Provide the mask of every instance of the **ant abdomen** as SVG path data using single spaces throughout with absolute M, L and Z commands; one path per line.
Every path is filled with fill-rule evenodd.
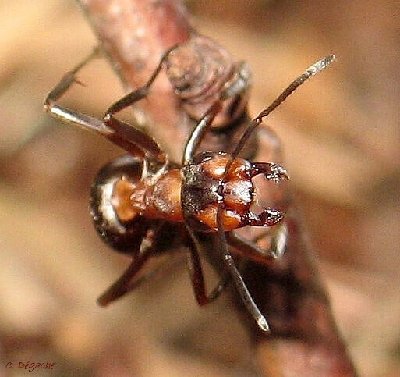
M 91 188 L 90 201 L 90 212 L 92 216 L 96 230 L 105 243 L 109 245 L 117 251 L 124 253 L 131 253 L 139 250 L 142 239 L 146 234 L 152 220 L 148 220 L 132 207 L 131 202 L 133 192 L 140 196 L 142 183 L 141 179 L 144 165 L 143 159 L 129 155 L 124 155 L 105 165 L 98 173 Z

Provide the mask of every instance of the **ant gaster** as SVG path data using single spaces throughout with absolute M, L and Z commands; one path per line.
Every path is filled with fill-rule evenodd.
M 250 260 L 266 262 L 274 257 L 273 252 L 268 253 L 233 232 L 237 229 L 246 226 L 272 227 L 283 219 L 283 213 L 275 209 L 267 208 L 258 214 L 252 212 L 251 207 L 254 201 L 254 186 L 251 178 L 262 173 L 266 179 L 277 183 L 288 178 L 286 170 L 278 164 L 267 162 L 250 162 L 238 156 L 256 127 L 302 83 L 323 69 L 335 59 L 333 55 L 323 58 L 310 67 L 287 87 L 271 104 L 249 123 L 233 152 L 197 152 L 200 143 L 211 126 L 221 125 L 242 115 L 246 104 L 249 82 L 249 72 L 245 63 L 232 63 L 229 57 L 210 39 L 196 35 L 186 43 L 172 47 L 162 57 L 158 66 L 144 86 L 130 93 L 112 105 L 101 120 L 60 106 L 56 102 L 76 80 L 74 75 L 97 54 L 96 50 L 74 69 L 66 74 L 46 98 L 44 107 L 53 116 L 65 121 L 99 133 L 127 151 L 128 155 L 117 158 L 99 171 L 91 190 L 90 207 L 96 230 L 105 242 L 118 251 L 130 254 L 133 258 L 132 263 L 121 277 L 98 298 L 99 305 L 105 306 L 134 288 L 142 280 L 133 278 L 150 257 L 170 250 L 172 242 L 177 238 L 187 246 L 189 272 L 197 303 L 203 305 L 215 299 L 231 278 L 241 298 L 262 331 L 269 331 L 268 323 L 253 300 L 236 266 L 231 251 Z M 181 166 L 168 161 L 168 157 L 152 137 L 114 117 L 115 113 L 146 97 L 155 79 L 164 66 L 169 79 L 185 110 L 192 117 L 199 120 L 188 139 L 183 154 Z M 206 292 L 199 252 L 203 246 L 198 235 L 205 232 L 217 234 L 225 272 L 217 285 L 210 293 Z M 212 69 L 206 69 L 198 65 L 198 57 L 188 52 L 197 50 L 198 45 L 207 52 L 205 56 Z M 203 76 L 210 71 L 216 73 L 213 78 Z

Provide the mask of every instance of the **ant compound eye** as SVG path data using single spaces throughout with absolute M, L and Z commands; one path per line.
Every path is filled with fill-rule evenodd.
M 105 243 L 109 245 L 117 251 L 127 253 L 139 249 L 141 240 L 146 233 L 149 225 L 149 220 L 144 219 L 140 214 L 136 212 L 131 205 L 131 195 L 140 183 L 143 167 L 143 160 L 127 155 L 116 159 L 104 166 L 99 172 L 91 188 L 90 205 L 90 212 L 92 216 L 96 230 Z

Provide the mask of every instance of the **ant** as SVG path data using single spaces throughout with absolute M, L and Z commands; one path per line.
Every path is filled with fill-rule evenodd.
M 212 126 L 225 125 L 243 114 L 249 86 L 249 71 L 245 63 L 231 63 L 230 58 L 210 39 L 197 35 L 188 42 L 174 46 L 166 51 L 147 83 L 116 102 L 107 110 L 102 120 L 59 106 L 57 102 L 76 80 L 76 73 L 98 54 L 97 49 L 87 58 L 66 74 L 45 99 L 44 107 L 51 115 L 64 121 L 98 133 L 129 153 L 114 160 L 100 170 L 91 189 L 90 207 L 95 227 L 101 238 L 115 250 L 132 256 L 133 260 L 122 276 L 99 297 L 98 304 L 105 306 L 135 288 L 145 278 L 133 279 L 150 257 L 170 251 L 175 242 L 188 248 L 188 268 L 196 300 L 199 305 L 205 305 L 218 297 L 228 282 L 232 280 L 245 306 L 263 332 L 269 331 L 268 322 L 258 308 L 241 276 L 231 252 L 239 257 L 266 264 L 277 255 L 274 250 L 267 252 L 236 234 L 234 230 L 247 226 L 272 227 L 282 221 L 284 213 L 276 209 L 266 208 L 257 214 L 250 210 L 256 198 L 252 177 L 263 174 L 266 179 L 278 183 L 289 178 L 286 171 L 281 165 L 269 162 L 251 162 L 239 156 L 246 143 L 254 131 L 270 113 L 274 110 L 295 90 L 308 79 L 328 66 L 335 58 L 332 54 L 316 62 L 290 84 L 271 104 L 247 124 L 246 129 L 231 153 L 209 151 L 198 153 L 199 145 Z M 181 165 L 171 162 L 155 140 L 143 132 L 114 117 L 116 113 L 146 97 L 154 81 L 164 66 L 169 79 L 186 112 L 195 119 L 199 119 L 185 145 Z M 221 279 L 213 290 L 207 294 L 200 257 L 202 242 L 201 237 L 203 233 L 216 234 L 219 241 L 219 249 L 224 268 Z M 198 65 L 198 58 L 191 52 L 205 49 L 210 70 Z M 211 71 L 215 74 L 211 79 L 204 74 Z

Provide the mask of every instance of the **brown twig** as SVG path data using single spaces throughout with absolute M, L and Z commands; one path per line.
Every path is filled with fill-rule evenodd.
M 268 269 L 262 268 L 255 264 L 251 264 L 243 274 L 254 297 L 270 320 L 273 329 L 272 340 L 255 334 L 255 339 L 258 345 L 261 363 L 268 376 L 304 376 L 349 377 L 357 375 L 350 359 L 347 354 L 346 348 L 338 333 L 331 310 L 328 296 L 321 284 L 314 256 L 304 236 L 304 232 L 296 210 L 292 208 L 287 217 L 289 240 L 286 253 L 280 262 Z
M 104 51 L 109 58 L 115 70 L 128 88 L 136 88 L 142 86 L 149 78 L 158 64 L 161 56 L 169 48 L 186 40 L 191 32 L 185 7 L 179 2 L 173 0 L 151 1 L 143 1 L 121 0 L 117 1 L 99 0 L 79 0 L 80 5 L 85 12 L 92 27 L 95 32 Z M 154 95 L 141 102 L 140 107 L 144 111 L 137 115 L 136 119 L 141 125 L 145 125 L 148 131 L 175 161 L 180 161 L 181 150 L 175 145 L 184 145 L 187 135 L 185 124 L 177 133 L 177 126 L 185 121 L 166 76 L 162 72 L 151 89 Z M 171 135 L 175 135 L 174 146 L 170 142 Z
M 258 347 L 259 362 L 268 376 L 317 376 L 330 377 L 343 376 L 350 377 L 356 374 L 335 326 L 327 296 L 320 282 L 314 258 L 309 246 L 305 241 L 299 218 L 291 204 L 288 218 L 289 238 L 288 250 L 282 261 L 278 262 L 276 269 L 249 263 L 244 273 L 244 277 L 261 310 L 266 313 L 273 329 L 272 336 L 266 337 L 260 333 L 253 323 L 243 318 Z M 153 1 L 135 0 L 121 0 L 112 2 L 105 0 L 81 0 L 80 3 L 87 15 L 101 43 L 123 80 L 132 88 L 140 86 L 147 80 L 163 52 L 175 44 L 186 40 L 191 35 L 186 13 L 180 2 L 172 0 Z M 183 121 L 184 117 L 165 77 L 162 77 L 152 89 L 153 96 L 146 100 L 143 109 L 147 117 L 146 123 L 150 124 L 149 131 L 175 160 L 179 161 L 182 148 L 189 131 L 189 125 Z M 259 160 L 268 162 L 272 158 L 265 158 L 261 155 L 275 156 L 274 161 L 279 160 L 279 144 L 272 133 L 265 129 L 259 131 Z M 217 139 L 216 143 L 223 149 L 223 139 Z

